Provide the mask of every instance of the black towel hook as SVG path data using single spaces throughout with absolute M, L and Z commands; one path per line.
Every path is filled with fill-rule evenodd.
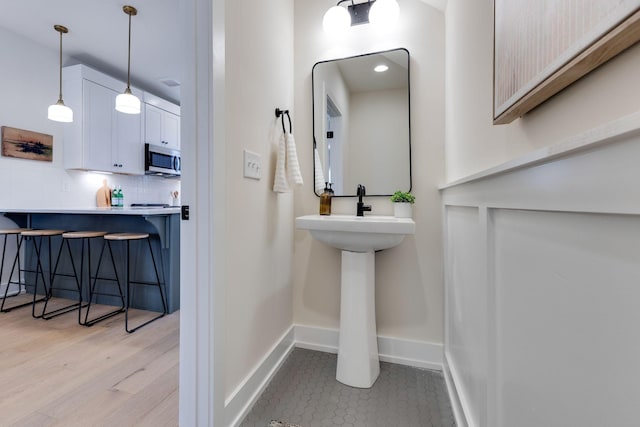
M 292 124 L 289 112 L 289 110 L 281 110 L 280 108 L 276 108 L 275 110 L 275 114 L 276 118 L 281 118 L 281 122 L 283 131 L 286 135 L 286 132 L 284 120 L 284 115 L 288 115 L 287 116 L 289 123 L 289 133 L 292 133 Z
M 289 112 L 289 110 L 285 110 L 287 111 L 285 112 L 287 116 L 289 124 L 289 134 L 292 134 L 292 125 L 291 118 Z

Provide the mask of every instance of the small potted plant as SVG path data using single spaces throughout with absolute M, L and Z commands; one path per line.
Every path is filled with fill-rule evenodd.
M 401 218 L 412 218 L 412 206 L 415 201 L 415 196 L 408 192 L 396 191 L 391 197 L 391 201 L 393 202 L 394 210 L 394 216 Z

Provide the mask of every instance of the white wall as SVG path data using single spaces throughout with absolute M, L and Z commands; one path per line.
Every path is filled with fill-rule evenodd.
M 295 216 L 319 212 L 319 199 L 313 193 L 311 74 L 312 67 L 318 61 L 402 47 L 407 48 L 411 55 L 412 142 L 414 193 L 418 199 L 413 212 L 417 227 L 415 236 L 409 237 L 398 247 L 380 252 L 376 256 L 376 306 L 378 334 L 386 336 L 423 342 L 443 343 L 443 302 L 440 198 L 435 185 L 443 179 L 444 83 L 444 17 L 441 12 L 417 0 L 400 0 L 401 15 L 397 28 L 388 34 L 377 34 L 367 25 L 352 28 L 349 34 L 339 39 L 332 39 L 323 32 L 321 23 L 324 12 L 336 2 L 329 0 L 295 0 L 295 107 L 293 114 L 298 153 L 305 180 L 304 188 L 296 191 Z M 294 288 L 294 323 L 320 328 L 338 329 L 339 324 L 340 288 L 340 252 L 314 240 L 307 231 L 296 231 L 293 260 Z M 333 213 L 355 213 L 356 198 L 333 199 Z M 373 205 L 373 214 L 392 214 L 391 204 L 386 197 L 364 199 Z
M 493 78 L 493 0 L 451 0 L 447 3 L 446 18 L 447 45 L 446 102 L 447 122 L 446 131 L 447 135 L 446 154 L 447 178 L 449 182 L 496 165 L 638 110 L 640 106 L 638 89 L 633 85 L 640 67 L 640 45 L 636 45 L 550 99 L 523 117 L 507 125 L 492 126 Z
M 225 254 L 226 258 L 225 373 L 225 393 L 228 400 L 232 399 L 243 383 L 292 324 L 292 291 L 291 266 L 293 247 L 293 211 L 294 193 L 278 194 L 272 192 L 276 150 L 275 138 L 282 132 L 280 121 L 274 114 L 276 107 L 292 110 L 294 118 L 296 113 L 293 107 L 293 0 L 278 0 L 266 2 L 226 1 L 226 25 L 225 143 L 227 169 Z M 243 148 L 262 156 L 262 180 L 243 178 Z

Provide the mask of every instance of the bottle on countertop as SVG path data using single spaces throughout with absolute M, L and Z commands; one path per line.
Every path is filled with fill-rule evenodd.
M 119 203 L 119 207 L 124 207 L 124 194 L 121 187 L 119 187 L 118 195 Z
M 331 200 L 334 193 L 330 186 L 333 185 L 325 181 L 325 187 L 322 194 L 320 196 L 320 204 L 319 215 L 331 215 Z
M 114 207 L 118 207 L 118 201 L 117 190 L 117 186 L 114 186 L 113 190 L 111 192 L 111 206 Z

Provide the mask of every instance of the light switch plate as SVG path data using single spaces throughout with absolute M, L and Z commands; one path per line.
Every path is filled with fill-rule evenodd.
M 261 180 L 261 155 L 250 151 L 245 149 L 243 157 L 244 167 L 244 177 L 252 179 Z

